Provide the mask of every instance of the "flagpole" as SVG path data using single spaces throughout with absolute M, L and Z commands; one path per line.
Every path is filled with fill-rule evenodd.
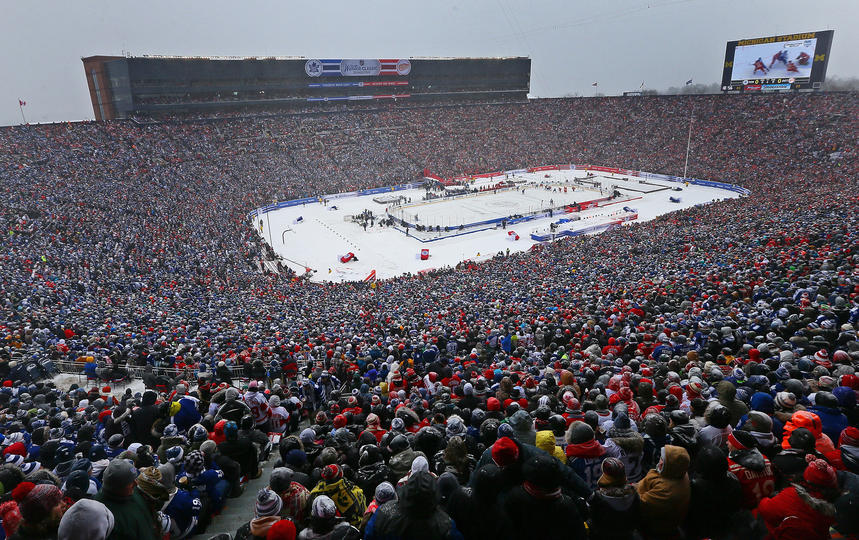
M 23 107 L 22 102 L 19 98 L 19 109 L 21 113 L 23 124 L 27 124 L 27 122 L 25 116 L 23 112 Z
M 690 112 L 689 129 L 687 139 L 687 145 L 685 162 L 684 167 L 684 179 L 688 178 L 687 175 L 688 164 L 691 142 L 691 137 L 693 121 L 694 113 L 694 101 L 692 108 Z

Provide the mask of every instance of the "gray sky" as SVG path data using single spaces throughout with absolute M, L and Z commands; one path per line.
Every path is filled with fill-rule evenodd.
M 45 0 L 18 2 L 1 0 L 0 43 L 4 52 L 0 62 L 0 126 L 21 123 L 17 98 L 27 101 L 24 111 L 29 122 L 44 122 L 93 119 L 93 115 L 80 57 L 98 54 L 118 55 L 127 50 L 131 54 L 343 57 L 356 58 L 434 56 L 530 56 L 532 60 L 532 96 L 549 97 L 577 93 L 592 96 L 592 82 L 599 82 L 599 91 L 610 95 L 637 89 L 642 82 L 656 90 L 681 85 L 689 78 L 701 83 L 719 82 L 727 40 L 831 29 L 835 32 L 827 76 L 859 77 L 858 0 L 505 0 L 365 1 L 319 0 L 314 2 L 234 0 L 132 0 Z

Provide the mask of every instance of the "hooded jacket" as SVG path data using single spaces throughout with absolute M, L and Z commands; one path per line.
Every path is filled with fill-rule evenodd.
M 634 533 L 639 525 L 640 517 L 640 498 L 634 487 L 628 484 L 620 487 L 600 488 L 594 492 L 588 501 L 590 516 L 588 523 L 591 540 L 630 540 L 634 538 Z
M 732 528 L 737 526 L 737 513 L 741 510 L 742 488 L 736 477 L 728 471 L 728 462 L 723 452 L 713 447 L 701 450 L 696 460 L 696 471 L 691 481 L 690 504 L 685 526 L 688 538 L 725 537 Z
M 728 458 L 729 470 L 739 481 L 742 487 L 743 507 L 750 510 L 756 507 L 762 498 L 773 495 L 775 485 L 775 478 L 773 468 L 769 460 L 755 448 L 731 452 Z
M 645 530 L 657 536 L 670 536 L 685 519 L 690 499 L 690 485 L 687 473 L 690 461 L 687 451 L 681 447 L 666 445 L 664 449 L 663 465 L 662 470 L 652 469 L 638 485 L 637 489 L 641 500 L 642 520 Z
M 736 399 L 736 388 L 731 382 L 723 380 L 717 384 L 718 402 L 724 406 L 730 411 L 731 415 L 730 425 L 735 426 L 744 415 L 748 414 L 749 410 L 747 406 L 742 402 Z
M 773 497 L 763 499 L 758 506 L 758 513 L 764 520 L 772 538 L 776 539 L 825 540 L 829 538 L 829 528 L 835 521 L 835 506 L 819 498 L 798 484 L 794 484 Z

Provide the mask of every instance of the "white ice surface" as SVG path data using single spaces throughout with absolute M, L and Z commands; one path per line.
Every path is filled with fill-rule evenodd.
M 254 224 L 263 223 L 262 236 L 284 260 L 285 264 L 301 275 L 310 267 L 313 281 L 361 281 L 374 269 L 379 279 L 456 265 L 459 261 L 488 259 L 500 251 L 525 251 L 538 242 L 530 240 L 531 232 L 545 229 L 563 215 L 508 226 L 507 230 L 493 229 L 424 243 L 393 228 L 371 227 L 365 232 L 358 224 L 344 220 L 345 216 L 357 214 L 369 208 L 377 216 L 383 215 L 387 205 L 375 203 L 372 196 L 357 196 L 331 200 L 327 207 L 319 203 L 276 210 L 257 217 Z M 574 177 L 585 177 L 585 171 L 550 171 L 551 179 L 546 179 L 544 172 L 516 175 L 532 183 L 524 195 L 508 192 L 493 196 L 489 194 L 417 207 L 418 217 L 450 223 L 479 221 L 518 213 L 523 214 L 539 205 L 539 201 L 554 198 L 556 205 L 601 198 L 599 191 L 570 191 L 566 194 L 544 192 L 536 183 L 551 182 L 557 185 L 571 184 Z M 647 183 L 684 188 L 679 192 L 669 190 L 652 193 L 637 193 L 621 190 L 623 194 L 637 198 L 581 212 L 581 228 L 616 218 L 624 205 L 638 210 L 639 221 L 646 221 L 668 212 L 739 195 L 728 190 L 648 179 Z M 598 173 L 605 184 L 653 190 L 653 186 L 641 186 L 636 178 L 613 177 L 605 173 Z M 396 192 L 417 202 L 425 195 L 423 188 Z M 359 260 L 341 264 L 339 257 L 349 252 L 355 253 Z M 423 262 L 418 255 L 423 247 L 430 250 L 430 258 Z M 514 241 L 507 233 L 511 229 L 520 235 L 520 241 Z M 682 198 L 680 203 L 669 203 L 669 196 Z M 498 183 L 497 178 L 484 184 Z M 303 222 L 295 222 L 300 215 Z

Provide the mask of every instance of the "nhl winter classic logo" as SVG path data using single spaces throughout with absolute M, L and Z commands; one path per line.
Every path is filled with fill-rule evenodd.
M 305 70 L 308 76 L 313 77 L 317 77 L 321 76 L 323 69 L 322 63 L 316 59 L 311 59 L 306 62 L 305 66 Z

